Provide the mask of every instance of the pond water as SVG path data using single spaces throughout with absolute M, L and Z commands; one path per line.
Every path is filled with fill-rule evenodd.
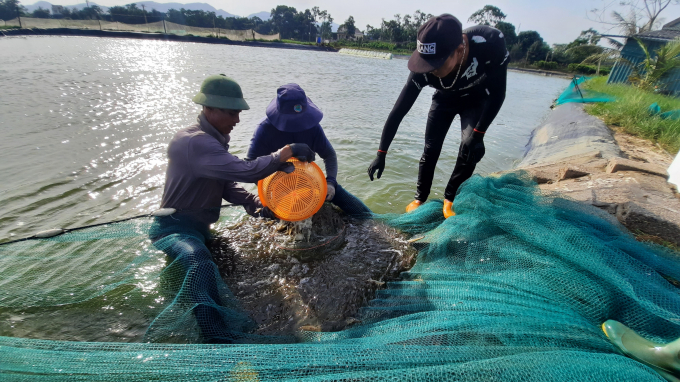
M 221 72 L 239 81 L 251 109 L 242 113 L 241 122 L 232 133 L 231 152 L 244 156 L 254 129 L 280 84 L 298 82 L 324 113 L 323 126 L 339 157 L 339 182 L 377 212 L 400 212 L 412 200 L 432 89 L 425 89 L 403 122 L 390 150 L 382 179 L 370 183 L 365 171 L 376 152 L 383 124 L 408 75 L 405 59 L 379 60 L 320 52 L 203 44 L 80 37 L 33 37 L 0 39 L 0 173 L 0 240 L 11 240 L 53 227 L 73 227 L 146 213 L 157 208 L 162 194 L 166 164 L 165 148 L 176 131 L 194 122 L 200 108 L 190 101 L 204 77 Z M 486 155 L 476 170 L 480 174 L 509 169 L 521 158 L 530 133 L 548 111 L 550 104 L 569 82 L 564 79 L 509 72 L 506 102 L 486 136 Z M 456 158 L 460 136 L 454 126 L 448 136 L 437 169 L 431 197 L 440 199 Z
M 0 178 L 0 242 L 28 236 L 40 230 L 58 227 L 77 227 L 146 213 L 158 208 L 163 189 L 167 144 L 176 131 L 194 122 L 200 108 L 190 101 L 205 76 L 224 72 L 239 82 L 252 109 L 241 114 L 241 122 L 232 133 L 231 152 L 244 156 L 254 129 L 280 84 L 298 82 L 324 113 L 322 124 L 339 157 L 339 182 L 377 212 L 401 212 L 412 199 L 432 89 L 425 90 L 402 124 L 388 156 L 386 171 L 381 179 L 370 183 L 365 171 L 376 152 L 382 126 L 408 75 L 405 60 L 379 60 L 320 52 L 184 43 L 77 37 L 0 38 Z M 112 290 L 79 303 L 49 306 L 49 301 L 0 309 L 0 335 L 81 341 L 139 342 L 159 310 L 167 305 L 154 280 L 147 284 L 129 281 Z M 547 113 L 551 102 L 568 84 L 568 80 L 509 72 L 506 102 L 486 137 L 486 155 L 477 168 L 480 174 L 509 169 L 522 157 L 530 132 Z M 49 274 L 60 274 L 53 285 L 67 284 L 97 290 L 103 281 L 97 278 L 115 274 L 150 246 L 145 236 L 139 244 L 121 251 L 107 242 L 84 243 L 70 254 L 71 244 L 57 245 L 50 250 L 19 254 L 37 258 L 28 268 L 44 269 Z M 455 126 L 449 135 L 436 172 L 432 198 L 440 198 L 454 165 L 460 138 Z M 380 243 L 359 243 L 371 235 L 366 234 L 344 247 L 343 254 L 394 250 L 373 248 Z M 151 253 L 151 257 L 137 273 L 160 272 L 165 266 L 165 255 Z M 4 264 L 13 277 L 43 277 L 26 269 L 18 269 L 10 262 Z M 299 281 L 288 272 L 285 261 L 282 267 L 291 286 Z M 344 287 L 367 288 L 349 283 Z M 243 214 L 231 208 L 229 214 Z M 346 261 L 353 266 L 362 262 Z M 363 260 L 378 261 L 368 256 Z

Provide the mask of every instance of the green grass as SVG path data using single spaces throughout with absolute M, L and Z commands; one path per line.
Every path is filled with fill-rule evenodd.
M 658 103 L 663 112 L 680 109 L 680 99 L 674 97 L 642 91 L 629 85 L 619 84 L 606 85 L 607 77 L 600 77 L 584 82 L 584 88 L 591 90 L 608 94 L 616 97 L 616 101 L 607 103 L 597 103 L 586 105 L 585 110 L 590 114 L 602 118 L 606 124 L 619 128 L 626 133 L 644 138 L 658 144 L 672 154 L 676 154 L 680 148 L 680 121 L 674 120 L 665 120 L 657 116 L 651 116 L 648 111 L 649 106 L 654 103 Z
M 302 45 L 316 45 L 316 43 L 315 42 L 301 41 L 285 39 L 280 40 L 266 41 L 267 42 L 278 42 L 295 44 Z
M 18 26 L 0 26 L 0 30 L 7 29 L 20 29 L 20 27 Z

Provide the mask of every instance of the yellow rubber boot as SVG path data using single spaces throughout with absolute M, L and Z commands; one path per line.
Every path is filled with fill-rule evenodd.
M 448 218 L 456 215 L 453 208 L 453 202 L 445 199 L 444 201 L 443 210 L 443 214 L 446 219 L 448 219 Z
M 409 204 L 406 208 L 406 213 L 411 212 L 413 211 L 422 205 L 422 202 L 418 200 L 415 200 Z
M 610 341 L 616 346 L 627 356 L 650 367 L 670 382 L 679 382 L 680 372 L 680 339 L 667 344 L 660 344 L 652 342 L 640 336 L 631 329 L 624 325 L 614 320 L 608 320 L 602 324 L 602 329 Z

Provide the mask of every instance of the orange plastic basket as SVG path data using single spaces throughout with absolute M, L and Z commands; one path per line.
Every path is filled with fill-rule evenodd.
M 295 170 L 291 173 L 277 172 L 258 182 L 258 193 L 263 206 L 267 207 L 280 219 L 288 221 L 298 221 L 310 218 L 320 209 L 326 199 L 327 186 L 325 177 L 321 169 L 313 162 L 302 162 L 292 157 L 288 162 L 292 162 L 295 166 Z

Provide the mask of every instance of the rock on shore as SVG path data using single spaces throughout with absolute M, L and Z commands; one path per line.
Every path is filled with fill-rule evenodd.
M 525 157 L 517 168 L 531 172 L 543 192 L 557 192 L 566 197 L 594 205 L 609 212 L 633 233 L 648 240 L 671 243 L 680 247 L 680 198 L 674 188 L 667 181 L 666 171 L 673 159 L 668 153 L 647 141 L 611 130 L 599 119 L 584 112 L 582 105 L 570 103 L 560 106 L 552 111 L 544 123 L 533 131 Z

